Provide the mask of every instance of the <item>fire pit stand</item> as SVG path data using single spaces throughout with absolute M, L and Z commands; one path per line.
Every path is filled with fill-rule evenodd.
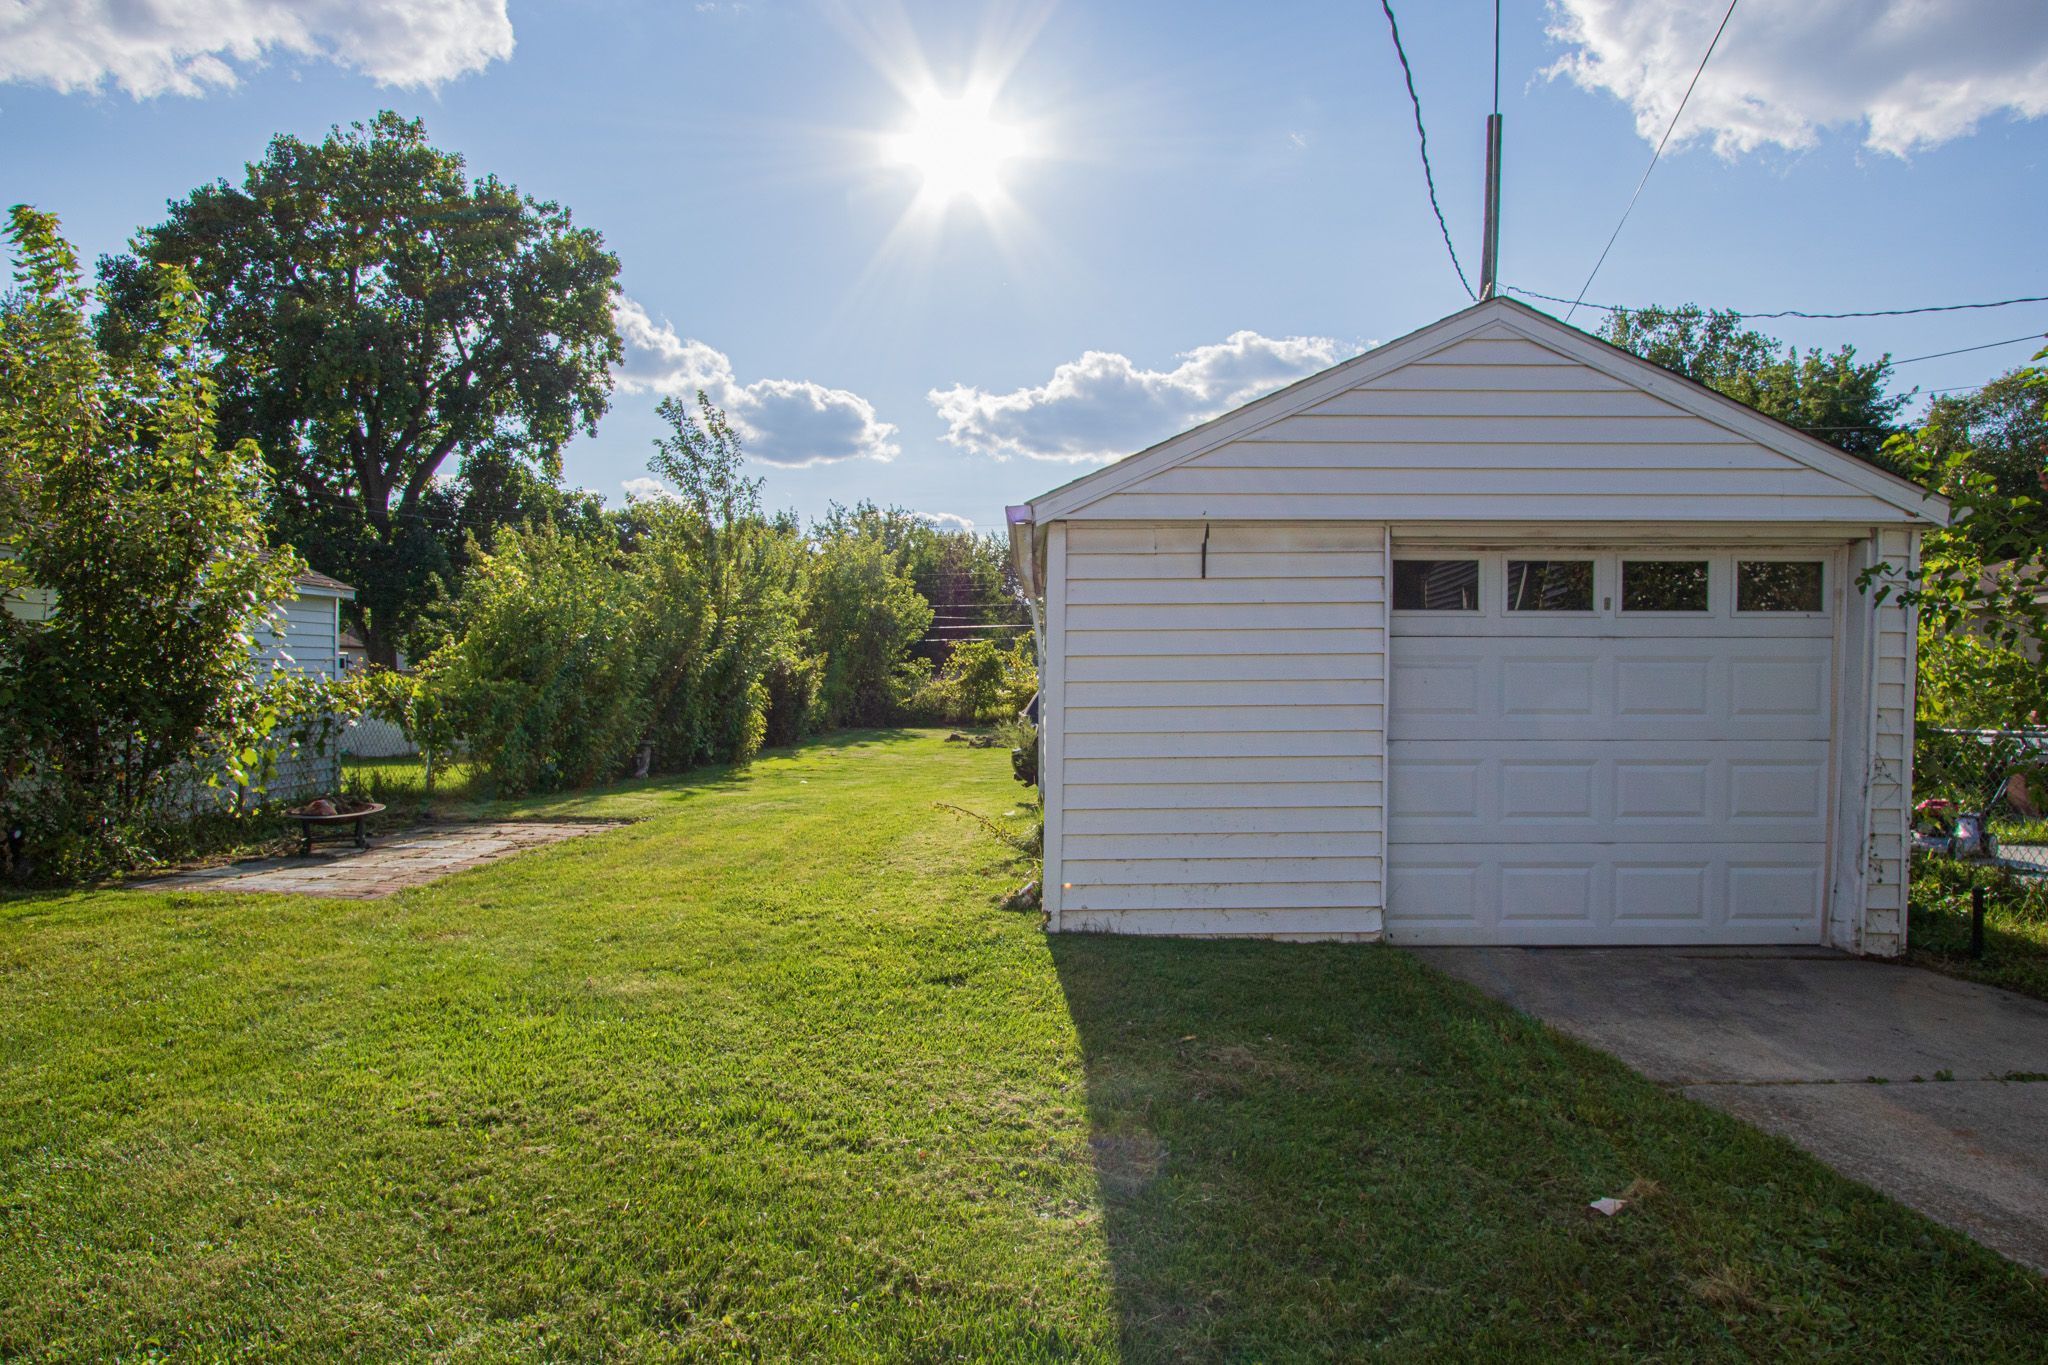
M 385 811 L 386 807 L 380 803 L 372 803 L 361 809 L 331 814 L 311 814 L 297 811 L 289 812 L 290 817 L 301 822 L 303 839 L 300 856 L 311 856 L 314 847 L 316 827 L 352 825 L 354 844 L 358 849 L 368 848 L 369 844 L 364 832 L 364 820 Z

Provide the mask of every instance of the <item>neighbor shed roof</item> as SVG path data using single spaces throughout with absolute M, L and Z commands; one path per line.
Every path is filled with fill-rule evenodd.
M 352 601 L 356 591 L 353 586 L 328 575 L 310 570 L 295 575 L 293 582 L 302 595 L 341 597 Z

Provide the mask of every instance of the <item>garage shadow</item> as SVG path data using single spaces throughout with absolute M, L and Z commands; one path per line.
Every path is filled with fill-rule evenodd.
M 1479 1081 L 1448 1075 L 1441 1040 L 1475 1015 L 1468 998 L 1393 949 L 1349 945 L 1296 945 L 1062 935 L 1048 941 L 1081 1047 L 1088 1121 L 1123 1356 L 1134 1359 L 1344 1357 L 1374 1342 L 1391 1345 L 1418 1310 L 1434 1317 L 1442 1289 L 1418 1297 L 1417 1284 L 1441 1281 L 1446 1227 L 1470 1227 L 1475 1185 L 1445 1126 L 1459 1126 L 1457 1098 L 1426 1093 L 1439 1082 L 1462 1094 Z
M 1896 1328 L 1916 1337 L 1940 1311 L 1912 1278 L 1973 1252 L 1778 1142 L 1655 1087 L 1611 1059 L 1555 1035 L 1391 947 L 1060 936 L 1048 945 L 1079 1038 L 1088 1131 L 1122 1354 L 1127 1359 L 1334 1359 L 1370 1354 L 1475 1357 L 1663 1351 L 1680 1342 L 1770 1353 L 1791 1303 L 1848 1297 L 1866 1311 L 1872 1296 L 1843 1288 L 1869 1282 L 1902 1288 Z M 1610 1220 L 1590 1214 L 1589 1199 L 1635 1191 L 1644 1209 Z M 1715 1295 L 1720 1274 L 1741 1279 L 1741 1302 Z

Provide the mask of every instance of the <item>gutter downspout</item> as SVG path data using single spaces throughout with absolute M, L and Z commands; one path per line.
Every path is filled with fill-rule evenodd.
M 1043 812 L 1046 767 L 1045 760 L 1046 712 L 1042 684 L 1047 656 L 1043 614 L 1039 606 L 1044 591 L 1039 572 L 1040 559 L 1037 528 L 1032 518 L 1030 505 L 1006 506 L 1006 513 L 1014 566 L 1025 591 L 1032 627 L 1040 685 L 1037 695 L 1037 764 L 1039 776 L 1038 789 Z M 1041 896 L 1044 871 L 1041 860 Z
M 1046 644 L 1040 604 L 1044 589 L 1038 573 L 1037 529 L 1031 515 L 1031 507 L 1027 504 L 1005 507 L 1014 567 L 1025 592 L 1039 664 L 1042 670 L 1045 657 Z

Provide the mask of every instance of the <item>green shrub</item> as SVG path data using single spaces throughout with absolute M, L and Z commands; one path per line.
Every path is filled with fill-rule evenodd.
M 941 666 L 934 670 L 929 660 L 914 656 L 898 668 L 899 709 L 904 719 L 922 723 L 944 723 L 970 726 L 1014 720 L 1036 693 L 1037 679 L 1031 640 L 1027 637 L 1004 649 L 995 641 L 975 638 L 953 646 Z
M 159 325 L 130 355 L 106 357 L 92 341 L 78 259 L 51 216 L 17 205 L 11 217 L 18 293 L 0 305 L 0 547 L 0 599 L 34 589 L 51 594 L 40 620 L 0 616 L 0 822 L 23 833 L 23 851 L 45 879 L 76 879 L 148 859 L 198 809 L 211 805 L 204 790 L 260 783 L 270 758 L 269 736 L 290 702 L 252 660 L 251 639 L 290 595 L 296 557 L 266 549 L 260 516 L 267 491 L 263 460 L 252 442 L 223 446 L 215 441 L 215 393 L 200 342 L 204 311 L 184 271 L 164 266 L 149 278 Z
M 760 513 L 760 481 L 744 479 L 741 438 L 701 392 L 696 415 L 674 398 L 658 408 L 671 433 L 657 440 L 651 470 L 676 486 L 676 497 L 653 500 L 644 510 L 648 527 L 635 563 L 645 619 L 642 635 L 652 671 L 648 743 L 658 770 L 679 770 L 707 762 L 742 762 L 756 752 L 765 738 L 771 696 L 766 677 L 796 646 L 803 545 L 792 524 L 767 522 Z
M 910 646 L 926 634 L 934 613 L 879 537 L 843 534 L 824 541 L 813 555 L 804 610 L 804 623 L 811 651 L 822 660 L 819 694 L 820 722 L 827 728 L 894 723 L 900 716 L 904 699 L 916 695 L 917 682 L 898 671 Z
M 820 660 L 786 653 L 772 660 L 763 680 L 767 698 L 763 729 L 763 746 L 779 748 L 794 745 L 810 728 L 817 701 L 822 665 Z
M 439 774 L 450 768 L 460 748 L 450 717 L 446 714 L 437 682 L 438 667 L 431 659 L 426 666 L 407 674 L 377 667 L 352 674 L 341 684 L 335 706 L 336 713 L 381 719 L 397 726 L 417 752 L 424 795 L 431 796 L 439 781 Z
M 960 724 L 974 725 L 995 716 L 1006 670 L 1006 653 L 988 639 L 973 639 L 955 646 L 948 657 L 941 675 L 948 685 L 952 713 L 949 718 Z
M 1009 721 L 1019 718 L 1037 694 L 1039 682 L 1034 638 L 1027 634 L 1016 640 L 1004 657 L 1002 675 L 998 686 L 996 703 L 999 719 Z
M 996 732 L 999 743 L 1008 747 L 1011 753 L 1013 775 L 1019 783 L 1028 787 L 1037 785 L 1039 774 L 1039 731 L 1036 725 L 1021 719 L 1012 719 L 999 726 Z
M 642 581 L 624 570 L 616 550 L 543 526 L 501 532 L 491 553 L 478 552 L 462 606 L 460 635 L 433 658 L 427 684 L 440 714 L 465 743 L 471 761 L 491 787 L 510 794 L 586 785 L 615 776 L 624 769 L 647 728 L 650 711 L 651 662 L 643 641 Z

